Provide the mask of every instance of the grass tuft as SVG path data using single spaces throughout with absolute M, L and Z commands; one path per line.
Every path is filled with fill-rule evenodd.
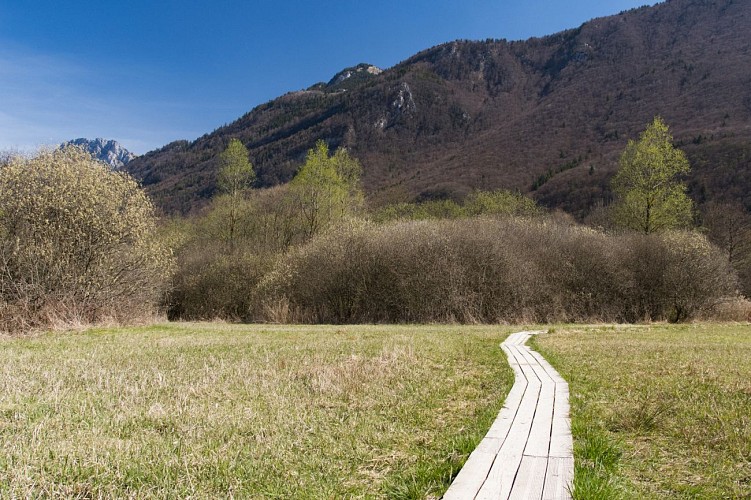
M 576 447 L 577 455 L 581 460 L 584 465 L 592 469 L 601 469 L 606 472 L 611 473 L 615 472 L 622 454 L 619 444 L 611 438 L 603 431 L 594 427 L 588 427 L 583 430 L 579 429 L 575 430 L 576 435 L 581 437 L 577 441 Z
M 672 407 L 672 403 L 667 395 L 655 396 L 646 394 L 636 396 L 636 401 L 633 403 L 620 409 L 610 417 L 608 424 L 608 428 L 616 432 L 631 432 L 645 434 L 658 430 L 663 422 L 671 419 Z

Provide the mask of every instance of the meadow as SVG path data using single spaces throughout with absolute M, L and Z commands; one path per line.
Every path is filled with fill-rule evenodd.
M 115 497 L 201 498 L 218 497 L 311 498 L 357 497 L 380 498 L 419 498 L 440 496 L 497 414 L 514 378 L 498 345 L 509 331 L 508 327 L 408 326 L 250 326 L 182 323 L 133 328 L 94 329 L 83 332 L 0 339 L 0 497 L 59 497 L 82 498 Z
M 324 326 L 234 325 L 219 323 L 171 323 L 144 327 L 91 329 L 86 331 L 0 338 L 0 497 L 144 498 L 221 497 L 304 498 L 439 498 L 493 421 L 514 379 L 499 345 L 508 333 L 522 328 L 507 326 Z M 575 498 L 739 498 L 751 496 L 751 330 L 746 324 L 694 324 L 677 325 L 557 326 L 530 341 L 569 382 L 576 465 Z
M 675 325 L 558 328 L 551 334 L 537 337 L 531 341 L 569 383 L 576 466 L 575 498 L 751 498 L 751 327 L 747 325 L 688 324 Z

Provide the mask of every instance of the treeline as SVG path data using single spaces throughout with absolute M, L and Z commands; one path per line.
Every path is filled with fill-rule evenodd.
M 78 324 L 148 320 L 165 311 L 170 319 L 265 322 L 355 323 L 366 322 L 590 322 L 680 321 L 715 315 L 729 302 L 741 303 L 739 291 L 751 276 L 751 222 L 746 209 L 721 204 L 703 207 L 704 228 L 690 227 L 697 214 L 673 172 L 652 172 L 661 182 L 642 182 L 649 177 L 639 170 L 643 156 L 661 148 L 679 162 L 675 172 L 685 171 L 684 157 L 665 145 L 667 128 L 656 121 L 638 143 L 630 142 L 614 185 L 621 198 L 609 210 L 609 223 L 596 228 L 580 225 L 564 214 L 549 214 L 524 195 L 507 191 L 475 192 L 459 203 L 443 200 L 368 208 L 360 186 L 361 164 L 342 148 L 332 154 L 322 141 L 311 150 L 291 183 L 268 189 L 252 189 L 255 174 L 245 147 L 234 139 L 220 157 L 217 183 L 220 193 L 202 213 L 191 217 L 157 221 L 153 207 L 136 183 L 124 174 L 112 172 L 76 148 L 0 160 L 0 331 L 15 332 Z M 733 318 L 748 319 L 745 305 Z M 639 208 L 646 199 L 651 210 Z M 645 188 L 659 185 L 664 192 Z
M 478 218 L 461 221 L 408 221 L 382 225 L 356 224 L 340 227 L 290 253 L 259 281 L 255 291 L 258 302 L 252 310 L 257 316 L 249 319 L 334 323 L 384 322 L 543 323 L 548 322 L 686 320 L 715 305 L 718 299 L 734 294 L 736 282 L 725 258 L 698 233 L 672 232 L 659 235 L 608 235 L 582 227 L 566 225 L 548 219 L 532 220 L 514 217 Z
M 728 257 L 696 230 L 668 229 L 659 232 L 599 230 L 577 225 L 568 217 L 546 213 L 530 199 L 509 191 L 475 192 L 460 203 L 448 200 L 398 204 L 367 211 L 358 183 L 359 163 L 342 150 L 331 156 L 325 144 L 318 143 L 291 184 L 266 190 L 247 190 L 231 216 L 231 196 L 226 190 L 200 218 L 173 221 L 170 233 L 178 235 L 178 268 L 168 306 L 171 319 L 222 319 L 246 321 L 345 323 L 368 322 L 509 322 L 685 320 L 706 313 L 737 293 L 738 282 Z

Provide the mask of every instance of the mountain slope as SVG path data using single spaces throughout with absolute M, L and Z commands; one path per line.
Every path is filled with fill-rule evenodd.
M 663 116 L 696 168 L 689 180 L 692 194 L 698 201 L 728 197 L 741 198 L 751 207 L 751 164 L 749 142 L 751 138 L 751 36 L 751 2 L 736 0 L 673 0 L 590 21 L 579 28 L 525 41 L 452 42 L 429 49 L 381 73 L 360 71 L 342 87 L 339 79 L 286 95 L 258 107 L 232 123 L 192 142 L 180 141 L 136 159 L 125 168 L 142 181 L 164 210 L 187 212 L 213 195 L 217 155 L 234 136 L 248 145 L 261 187 L 289 181 L 317 139 L 326 140 L 331 147 L 347 146 L 364 165 L 364 185 L 373 203 L 419 198 L 460 197 L 475 188 L 509 188 L 531 193 L 547 206 L 564 208 L 580 216 L 609 196 L 607 185 L 628 138 L 635 138 L 657 113 Z

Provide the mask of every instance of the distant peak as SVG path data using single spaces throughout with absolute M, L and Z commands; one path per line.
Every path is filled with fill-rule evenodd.
M 373 65 L 365 63 L 361 63 L 355 66 L 346 68 L 338 73 L 330 80 L 326 86 L 329 88 L 342 88 L 347 86 L 351 83 L 359 83 L 377 75 L 381 74 L 383 70 Z
M 116 141 L 98 138 L 92 140 L 84 138 L 78 138 L 61 144 L 61 147 L 72 145 L 78 146 L 92 154 L 93 157 L 109 165 L 114 169 L 121 169 L 137 156 L 127 150 Z

